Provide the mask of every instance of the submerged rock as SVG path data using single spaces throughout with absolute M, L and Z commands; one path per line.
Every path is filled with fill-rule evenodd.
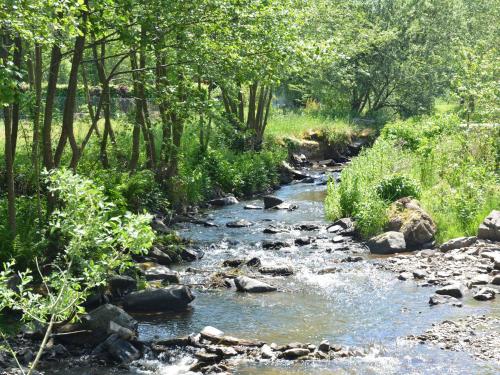
M 190 288 L 186 286 L 176 286 L 167 288 L 146 290 L 132 293 L 128 295 L 124 298 L 124 308 L 126 311 L 141 312 L 157 312 L 181 310 L 187 308 L 188 306 L 195 298 L 191 292 Z
M 290 247 L 291 245 L 292 244 L 287 241 L 281 240 L 272 241 L 268 240 L 266 240 L 262 242 L 262 248 L 265 249 L 274 249 L 276 250 L 285 247 Z
M 311 244 L 312 241 L 310 237 L 298 237 L 300 238 L 296 238 L 294 242 L 295 242 L 295 245 L 299 246 L 303 246 Z
M 240 219 L 240 220 L 233 221 L 226 223 L 226 226 L 229 228 L 240 228 L 249 227 L 253 225 L 254 224 L 244 219 Z
M 478 232 L 478 238 L 490 240 L 495 241 L 500 241 L 500 211 L 494 209 L 485 219 L 479 227 Z
M 462 307 L 462 302 L 460 301 L 456 298 L 448 295 L 443 295 L 435 294 L 431 296 L 429 300 L 429 304 L 432 306 L 442 304 L 449 304 L 453 306 L 460 307 Z
M 278 289 L 266 283 L 250 278 L 246 276 L 241 276 L 234 279 L 237 290 L 241 292 L 255 293 L 272 292 Z
M 372 253 L 377 254 L 393 254 L 406 251 L 406 244 L 404 236 L 401 232 L 391 231 L 382 234 L 378 236 L 372 238 L 366 243 Z
M 278 276 L 288 276 L 294 274 L 293 270 L 290 266 L 284 265 L 276 265 L 278 266 L 273 266 L 261 267 L 259 270 L 260 273 L 269 275 Z
M 245 204 L 244 209 L 249 210 L 259 210 L 263 209 L 263 207 L 255 205 L 254 205 L 248 204 L 250 205 L 246 205 Z

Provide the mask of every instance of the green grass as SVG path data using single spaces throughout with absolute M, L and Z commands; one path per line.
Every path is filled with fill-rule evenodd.
M 343 171 L 341 184 L 330 184 L 327 198 L 325 203 L 327 216 L 332 219 L 347 216 L 355 217 L 358 222 L 358 229 L 365 238 L 382 232 L 388 219 L 387 208 L 391 202 L 384 201 L 377 193 L 377 188 L 385 178 L 398 175 L 407 177 L 418 183 L 420 190 L 420 201 L 423 207 L 435 221 L 438 229 L 437 238 L 439 243 L 455 237 L 475 235 L 481 222 L 490 211 L 500 207 L 500 187 L 497 166 L 500 158 L 498 141 L 500 138 L 499 129 L 478 127 L 469 130 L 459 126 L 461 120 L 453 115 L 443 115 L 434 117 L 395 122 L 386 126 L 379 138 L 371 149 L 366 150 Z
M 296 138 L 301 138 L 311 132 L 322 131 L 329 129 L 335 129 L 341 132 L 352 132 L 355 127 L 346 120 L 334 120 L 303 113 L 289 113 L 285 115 L 277 113 L 273 113 L 266 128 L 266 135 L 277 138 L 291 137 Z

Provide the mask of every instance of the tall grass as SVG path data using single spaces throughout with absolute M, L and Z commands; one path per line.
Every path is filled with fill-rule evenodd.
M 327 216 L 332 219 L 347 216 L 356 217 L 361 234 L 366 237 L 382 232 L 388 219 L 387 210 L 390 203 L 377 196 L 377 187 L 388 176 L 405 176 L 417 182 L 421 188 L 420 200 L 424 209 L 428 211 L 437 224 L 438 230 L 437 238 L 440 242 L 459 236 L 475 234 L 480 223 L 490 210 L 500 208 L 500 189 L 498 171 L 500 133 L 498 128 L 479 127 L 471 129 L 462 127 L 458 118 L 453 115 L 443 115 L 434 117 L 396 122 L 386 126 L 380 137 L 371 149 L 366 150 L 342 172 L 342 182 L 337 185 L 330 183 L 326 204 Z

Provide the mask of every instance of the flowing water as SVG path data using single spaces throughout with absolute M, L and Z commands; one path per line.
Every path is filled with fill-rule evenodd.
M 232 336 L 257 339 L 282 344 L 299 341 L 317 344 L 325 338 L 334 343 L 360 347 L 369 352 L 367 356 L 322 362 L 294 363 L 287 362 L 265 363 L 241 362 L 235 373 L 240 375 L 383 374 L 499 374 L 500 364 L 476 360 L 465 353 L 445 351 L 435 347 L 404 340 L 405 336 L 422 333 L 436 322 L 470 314 L 498 312 L 498 304 L 475 304 L 466 300 L 463 308 L 444 306 L 429 307 L 428 299 L 432 292 L 431 288 L 418 287 L 411 281 L 398 281 L 394 274 L 379 270 L 373 263 L 377 261 L 359 244 L 348 242 L 346 247 L 332 242 L 333 235 L 323 230 L 312 232 L 293 231 L 272 235 L 263 233 L 263 229 L 271 224 L 290 226 L 306 223 L 325 225 L 323 208 L 326 186 L 300 183 L 283 187 L 275 195 L 300 207 L 296 211 L 254 210 L 243 210 L 245 204 L 263 205 L 260 199 L 207 212 L 208 218 L 220 226 L 211 228 L 188 224 L 178 229 L 182 236 L 188 238 L 205 251 L 205 255 L 201 260 L 178 267 L 186 284 L 199 284 L 206 280 L 208 273 L 184 273 L 188 266 L 199 270 L 220 271 L 223 259 L 260 257 L 263 265 L 287 264 L 293 267 L 295 275 L 286 277 L 264 277 L 264 281 L 278 287 L 278 292 L 262 294 L 242 294 L 230 289 L 211 291 L 194 288 L 196 297 L 189 312 L 140 317 L 140 335 L 143 340 L 167 338 L 198 332 L 207 325 L 213 326 Z M 136 369 L 107 372 L 87 369 L 80 373 L 75 370 L 70 374 L 95 375 L 108 373 L 125 374 L 187 374 L 192 359 L 180 353 L 166 361 L 143 360 L 138 363 Z M 300 235 L 310 235 L 319 238 L 311 245 L 299 247 L 294 246 L 276 250 L 263 250 L 260 244 L 262 240 L 293 239 Z M 224 223 L 244 218 L 255 224 L 249 228 L 229 229 Z M 364 257 L 361 262 L 338 262 L 349 255 Z M 318 274 L 318 270 L 330 267 L 338 268 L 334 273 Z

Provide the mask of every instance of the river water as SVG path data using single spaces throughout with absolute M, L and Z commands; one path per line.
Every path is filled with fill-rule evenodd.
M 325 227 L 323 205 L 326 189 L 325 185 L 299 183 L 282 187 L 275 195 L 298 206 L 297 211 L 253 210 L 242 209 L 247 204 L 263 205 L 259 199 L 207 212 L 208 218 L 220 226 L 211 228 L 188 224 L 178 228 L 181 236 L 192 239 L 196 246 L 205 250 L 205 256 L 199 261 L 177 267 L 185 284 L 202 284 L 209 274 L 185 272 L 188 267 L 203 270 L 221 271 L 223 259 L 260 257 L 263 265 L 284 264 L 294 267 L 294 275 L 286 277 L 258 277 L 278 288 L 278 292 L 262 294 L 242 294 L 230 289 L 208 291 L 194 287 L 195 298 L 191 311 L 140 318 L 140 339 L 153 340 L 185 335 L 199 331 L 207 325 L 213 326 L 232 336 L 282 344 L 298 342 L 317 344 L 325 338 L 332 343 L 359 347 L 368 352 L 367 356 L 323 362 L 293 363 L 285 361 L 270 363 L 240 363 L 234 374 L 243 375 L 399 374 L 500 374 L 500 364 L 476 360 L 465 353 L 447 351 L 403 339 L 408 335 L 422 333 L 436 322 L 472 314 L 491 313 L 492 309 L 498 309 L 498 304 L 476 304 L 466 300 L 463 308 L 444 306 L 429 307 L 428 300 L 433 288 L 417 287 L 413 281 L 400 281 L 391 273 L 379 269 L 372 264 L 377 261 L 361 245 L 352 242 L 332 243 L 334 235 L 322 230 L 311 232 L 301 232 L 297 230 L 273 235 L 263 233 L 263 229 L 271 225 L 293 226 L 304 223 L 314 223 Z M 132 370 L 106 370 L 92 369 L 72 370 L 71 374 L 81 375 L 120 374 L 149 374 L 172 375 L 188 374 L 191 358 L 179 353 L 166 361 L 140 360 Z M 276 250 L 263 250 L 261 244 L 262 240 L 293 239 L 300 235 L 319 237 L 312 245 L 299 247 L 293 246 Z M 224 223 L 244 218 L 255 224 L 249 228 L 229 229 Z M 356 262 L 338 262 L 348 256 L 361 256 L 364 260 Z M 318 275 L 318 270 L 336 266 L 337 272 Z

